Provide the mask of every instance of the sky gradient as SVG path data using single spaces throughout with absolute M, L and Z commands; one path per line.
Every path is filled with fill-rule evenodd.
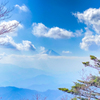
M 10 0 L 8 4 L 7 3 L 7 7 L 14 7 L 14 9 L 11 13 L 11 18 L 0 22 L 1 26 L 4 22 L 8 25 L 16 22 L 20 22 L 20 24 L 16 29 L 14 32 L 8 33 L 0 36 L 0 67 L 1 71 L 0 76 L 4 76 L 0 78 L 2 80 L 0 86 L 14 86 L 19 87 L 39 90 L 40 87 L 44 87 L 40 89 L 40 91 L 44 91 L 48 89 L 56 89 L 60 87 L 66 86 L 70 87 L 70 85 L 80 77 L 80 71 L 85 67 L 82 65 L 82 61 L 90 61 L 89 56 L 92 55 L 97 56 L 99 59 L 100 57 L 99 53 L 100 51 L 100 1 L 90 0 L 55 0 Z M 28 84 L 31 82 L 33 84 Z

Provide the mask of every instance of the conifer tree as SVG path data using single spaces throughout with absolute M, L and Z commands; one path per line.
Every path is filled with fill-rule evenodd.
M 58 88 L 58 89 L 71 94 L 75 95 L 76 97 L 71 100 L 78 100 L 76 99 L 85 100 L 100 100 L 100 76 L 98 75 L 99 76 L 95 76 L 91 74 L 85 78 L 85 81 L 84 79 L 80 80 L 77 81 L 79 82 L 74 82 L 74 86 L 72 86 L 70 90 L 67 88 Z M 83 63 L 85 67 L 90 67 L 98 70 L 99 74 L 100 72 L 100 61 L 97 57 L 90 55 L 90 59 L 94 61 L 94 65 L 91 65 L 90 62 L 81 62 Z

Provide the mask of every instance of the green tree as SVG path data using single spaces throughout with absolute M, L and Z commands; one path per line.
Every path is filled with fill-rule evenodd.
M 100 100 L 99 96 L 100 98 L 100 76 L 98 75 L 99 76 L 95 76 L 91 74 L 90 75 L 85 77 L 84 79 L 84 76 L 82 80 L 78 80 L 78 82 L 74 82 L 74 86 L 72 86 L 70 90 L 67 88 L 58 88 L 58 89 L 71 94 L 77 96 L 71 100 L 75 100 L 77 99 L 84 100 L 92 100 L 90 99 L 96 100 Z M 91 65 L 90 62 L 81 62 L 83 63 L 85 67 L 90 67 L 98 70 L 100 74 L 100 61 L 97 57 L 90 55 L 90 59 L 94 61 L 94 65 Z

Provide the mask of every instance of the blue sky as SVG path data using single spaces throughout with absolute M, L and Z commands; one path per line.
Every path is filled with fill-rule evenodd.
M 5 34 L 2 36 L 1 34 L 0 41 L 0 55 L 1 61 L 0 59 L 1 68 L 1 70 L 3 65 L 5 67 L 4 68 L 0 76 L 4 76 L 4 79 L 2 79 L 1 86 L 7 86 L 9 85 L 19 87 L 23 87 L 21 83 L 23 79 L 24 81 L 23 85 L 26 81 L 24 88 L 32 88 L 33 85 L 36 85 L 36 83 L 33 84 L 32 83 L 30 87 L 27 82 L 31 77 L 35 81 L 33 77 L 40 76 L 38 77 L 43 76 L 43 78 L 48 76 L 48 80 L 50 78 L 51 81 L 55 81 L 50 77 L 52 77 L 58 80 L 57 81 L 56 86 L 52 86 L 54 83 L 50 85 L 49 83 L 47 84 L 44 80 L 44 84 L 40 81 L 40 84 L 37 83 L 37 85 L 46 84 L 51 86 L 43 90 L 50 89 L 55 89 L 60 86 L 70 86 L 71 83 L 79 77 L 79 72 L 85 67 L 82 65 L 82 61 L 89 61 L 89 55 L 94 55 L 98 57 L 100 57 L 99 53 L 100 51 L 100 16 L 100 5 L 100 1 L 98 0 L 95 3 L 95 0 L 54 0 L 19 0 L 10 0 L 7 6 L 14 7 L 14 9 L 11 13 L 12 17 L 11 18 L 4 21 L 1 21 L 0 26 L 4 23 L 8 24 L 12 23 L 21 22 L 17 29 L 13 32 Z M 36 75 L 31 72 L 27 72 L 26 72 L 27 68 L 30 71 L 31 69 L 35 69 L 40 70 L 41 73 L 36 74 Z M 53 55 L 47 54 L 48 50 L 52 50 L 58 53 L 60 56 Z M 14 75 L 16 67 L 20 70 L 17 70 L 15 75 Z M 10 71 L 7 67 L 8 66 L 12 66 Z M 12 74 L 16 77 L 14 78 L 9 78 L 13 75 Z M 17 71 L 22 71 L 22 75 Z M 25 70 L 21 70 L 22 67 Z M 27 74 L 29 74 L 28 78 L 26 73 Z M 19 84 L 14 84 L 17 82 Z M 52 53 L 51 51 L 49 52 Z M 6 74 L 4 73 L 7 72 Z M 8 79 L 6 78 L 9 77 Z

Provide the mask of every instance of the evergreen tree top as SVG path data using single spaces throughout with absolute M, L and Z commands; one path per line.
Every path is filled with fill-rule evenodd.
M 72 86 L 70 90 L 67 88 L 58 88 L 59 90 L 72 94 L 76 95 L 77 96 L 73 99 L 71 100 L 78 100 L 76 99 L 85 100 L 92 100 L 90 99 L 96 100 L 100 100 L 99 98 L 100 96 L 100 91 L 97 90 L 100 89 L 100 76 L 97 76 L 90 74 L 90 76 L 88 80 L 76 80 L 79 82 L 74 82 L 74 86 Z M 86 67 L 91 67 L 97 69 L 99 72 L 100 74 L 100 60 L 96 57 L 92 55 L 90 55 L 90 59 L 94 61 L 94 65 L 91 65 L 89 61 L 87 62 L 82 62 L 85 66 Z

